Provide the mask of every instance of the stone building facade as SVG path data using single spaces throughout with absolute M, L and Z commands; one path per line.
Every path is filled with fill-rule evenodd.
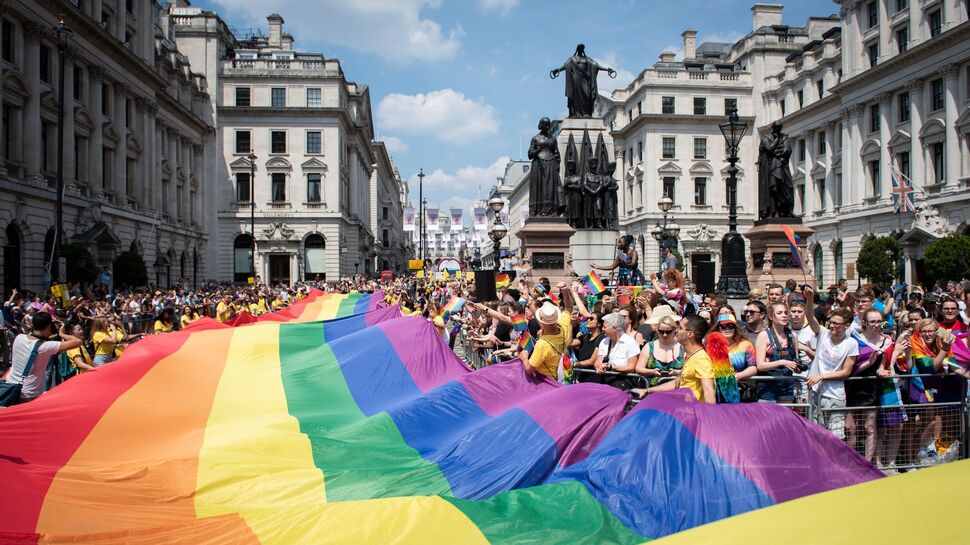
M 63 162 L 64 184 L 63 243 L 78 243 L 89 250 L 99 265 L 109 266 L 120 252 L 135 248 L 146 262 L 149 281 L 166 286 L 183 277 L 191 283 L 210 276 L 212 216 L 205 214 L 213 196 L 207 189 L 215 136 L 208 82 L 179 50 L 157 4 L 147 0 L 62 3 L 56 9 L 49 3 L 10 0 L 2 3 L 0 37 L 2 45 L 2 119 L 0 125 L 0 235 L 4 248 L 2 258 L 4 294 L 14 287 L 43 290 L 45 265 L 53 246 L 55 217 L 58 119 L 59 51 L 52 30 L 61 14 L 72 33 L 65 53 Z

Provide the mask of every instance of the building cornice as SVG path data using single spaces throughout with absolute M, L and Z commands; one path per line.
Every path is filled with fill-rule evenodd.
M 718 124 L 725 122 L 727 115 L 664 114 L 642 113 L 636 116 L 633 121 L 618 129 L 611 130 L 610 133 L 615 139 L 624 138 L 636 133 L 636 129 L 639 129 L 641 125 L 671 124 L 678 125 L 688 125 L 695 124 L 710 125 L 712 132 L 716 129 Z M 755 120 L 755 116 L 739 116 L 742 122 L 753 124 Z

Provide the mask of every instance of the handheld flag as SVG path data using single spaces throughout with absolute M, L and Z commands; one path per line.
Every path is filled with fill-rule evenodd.
M 897 213 L 904 213 L 908 211 L 915 212 L 914 195 L 913 187 L 907 178 L 900 170 L 895 162 L 891 165 L 892 191 L 893 210 Z
M 798 248 L 799 237 L 789 225 L 782 225 L 782 229 L 789 243 L 792 256 L 794 261 L 799 268 L 800 269 L 804 270 Z
M 536 293 L 537 295 L 541 297 L 546 295 L 546 291 L 543 285 L 540 283 L 541 284 L 536 284 L 533 289 Z
M 534 348 L 534 341 L 531 335 L 526 331 L 521 334 L 517 342 L 518 346 L 522 350 L 531 353 Z
M 606 291 L 606 288 L 602 281 L 599 277 L 596 272 L 591 270 L 588 274 L 584 276 L 584 281 L 592 294 L 598 294 Z
M 455 297 L 450 300 L 448 304 L 444 307 L 443 312 L 445 318 L 459 311 L 465 303 L 465 299 L 459 297 Z
M 528 322 L 523 314 L 514 314 L 510 317 L 512 318 L 513 326 L 514 330 L 519 331 L 523 331 L 527 330 L 528 326 Z
M 509 286 L 510 282 L 510 276 L 506 273 L 497 274 L 495 278 L 496 288 L 501 289 Z
M 524 265 L 517 265 L 513 267 L 513 270 L 517 272 L 527 272 L 531 269 L 528 266 Z

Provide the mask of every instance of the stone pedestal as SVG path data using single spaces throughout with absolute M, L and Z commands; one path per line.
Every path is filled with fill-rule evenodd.
M 591 269 L 590 263 L 596 263 L 600 265 L 607 265 L 613 262 L 616 255 L 616 242 L 619 235 L 619 231 L 600 229 L 595 230 L 577 230 L 571 239 L 570 248 L 572 256 L 572 266 L 576 273 L 581 276 L 586 275 Z
M 554 286 L 558 281 L 569 282 L 575 278 L 571 276 L 574 272 L 570 250 L 570 238 L 577 232 L 563 218 L 540 218 L 530 217 L 516 234 L 521 240 L 524 253 L 525 264 L 531 267 L 531 275 L 535 278 L 548 277 Z
M 745 237 L 750 241 L 750 257 L 747 271 L 750 287 L 764 290 L 766 285 L 770 283 L 784 284 L 789 279 L 793 279 L 800 285 L 807 284 L 815 288 L 815 283 L 811 268 L 811 261 L 807 248 L 807 240 L 815 231 L 800 223 L 800 219 L 792 218 L 773 218 L 755 222 L 754 227 L 745 233 Z M 789 242 L 782 229 L 782 225 L 789 225 L 799 237 L 799 253 L 805 270 L 801 269 L 794 262 Z

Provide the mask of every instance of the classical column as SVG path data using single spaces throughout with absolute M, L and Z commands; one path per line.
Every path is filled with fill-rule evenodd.
M 890 125 L 892 104 L 892 95 L 888 93 L 880 95 L 877 99 L 879 104 L 880 126 L 880 165 L 879 172 L 880 176 L 879 185 L 880 190 L 879 199 L 887 199 L 891 197 L 892 192 L 891 171 L 890 173 L 891 161 L 890 152 L 888 143 L 891 137 Z
M 90 6 L 90 13 L 92 18 L 96 23 L 100 24 L 101 20 L 102 12 L 102 2 L 87 2 Z
M 128 130 L 126 126 L 126 109 L 127 85 L 118 82 L 115 87 L 114 100 L 114 107 L 112 111 L 113 122 L 118 138 L 114 159 L 114 175 L 115 203 L 127 207 L 128 201 L 126 177 L 127 171 L 127 142 Z M 120 8 L 124 9 L 123 2 Z
M 91 132 L 88 145 L 88 156 L 89 190 L 92 197 L 96 200 L 101 200 L 104 190 L 102 156 L 104 144 L 103 139 L 103 125 L 104 121 L 102 111 L 103 76 L 105 70 L 95 65 L 90 65 L 87 70 L 89 83 L 88 104 L 88 109 L 91 114 L 93 126 Z
M 123 43 L 125 38 L 127 14 L 125 0 L 115 0 L 115 14 L 114 27 L 111 31 L 116 38 Z
M 837 140 L 838 122 L 834 120 L 831 120 L 826 123 L 825 133 L 826 145 L 826 154 L 824 158 L 826 166 L 826 172 L 825 176 L 826 184 L 826 192 L 828 195 L 826 199 L 827 209 L 835 210 L 836 202 L 836 192 L 840 191 L 836 184 L 836 177 L 834 173 L 833 163 L 837 153 L 841 152 L 835 148 Z
M 40 25 L 32 22 L 28 22 L 23 24 L 24 46 L 24 74 L 32 91 L 26 100 L 23 112 L 22 137 L 23 160 L 26 180 L 41 181 L 41 152 L 42 140 L 41 135 L 42 127 L 40 115 L 40 106 L 43 88 L 40 78 L 39 56 L 40 38 L 43 30 Z
M 914 188 L 918 183 L 921 187 L 926 185 L 925 156 L 919 133 L 922 128 L 923 97 L 924 81 L 919 78 L 908 82 L 907 86 L 910 97 L 910 121 L 911 135 L 910 158 L 910 177 L 913 182 Z
M 65 187 L 69 185 L 76 185 L 77 175 L 75 167 L 75 109 L 74 86 L 74 63 L 77 55 L 73 48 L 69 48 L 65 53 L 64 81 L 59 83 L 64 85 L 65 96 L 64 115 L 64 140 L 62 160 Z
M 956 123 L 959 113 L 958 99 L 959 95 L 958 85 L 959 79 L 959 65 L 952 64 L 943 68 L 939 73 L 945 80 L 945 175 L 944 181 L 951 187 L 958 187 L 960 175 L 960 135 Z
M 848 141 L 842 146 L 847 150 L 850 169 L 843 168 L 843 180 L 848 180 L 849 194 L 849 204 L 860 204 L 864 195 L 864 183 L 858 182 L 865 179 L 864 165 L 860 155 L 861 151 L 865 106 L 864 104 L 856 104 L 850 108 L 850 128 Z
M 801 212 L 803 217 L 808 218 L 813 213 L 815 208 L 814 203 L 815 188 L 811 173 L 815 163 L 816 145 L 813 131 L 807 131 L 801 137 L 804 142 L 806 153 L 804 165 L 804 171 L 800 178 L 804 189 L 801 193 L 803 196 L 801 204 Z M 795 180 L 796 191 L 798 184 L 798 180 Z
M 175 218 L 176 212 L 171 205 L 177 194 L 178 172 L 179 166 L 177 162 L 177 156 L 178 136 L 177 132 L 173 130 L 168 130 L 168 159 L 171 169 L 171 175 L 169 182 L 167 200 L 163 191 L 163 197 L 162 210 L 171 218 Z

